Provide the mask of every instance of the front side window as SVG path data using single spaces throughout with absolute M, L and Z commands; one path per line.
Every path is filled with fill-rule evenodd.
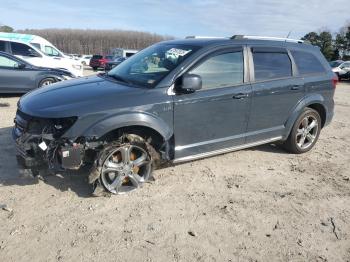
M 29 46 L 25 44 L 13 42 L 11 42 L 11 46 L 12 52 L 13 55 L 28 56 L 40 56 L 34 49 Z
M 291 51 L 291 53 L 297 66 L 300 75 L 314 74 L 317 73 L 324 73 L 325 69 L 322 65 L 320 61 L 312 54 L 308 52 L 300 51 Z
M 132 56 L 126 60 L 117 67 L 108 72 L 107 76 L 112 77 L 118 80 L 122 80 L 131 84 L 151 88 L 155 86 L 177 66 L 199 49 L 199 46 L 193 46 L 177 44 L 156 44 L 145 49 Z
M 241 51 L 239 52 L 233 52 L 221 54 L 216 55 L 209 58 L 188 73 L 195 74 L 201 76 L 202 82 L 202 89 L 208 89 L 233 86 L 238 84 L 243 83 L 243 55 Z
M 45 46 L 45 54 L 49 55 L 47 56 L 51 56 L 60 57 L 61 56 L 59 52 L 54 48 L 50 46 Z
M 255 81 L 259 81 L 275 79 L 288 77 L 292 76 L 292 67 L 290 59 L 287 53 L 271 52 L 253 52 L 253 56 L 255 76 Z
M 12 59 L 2 56 L 0 56 L 0 67 L 11 68 L 17 68 L 19 64 L 18 62 Z
M 5 46 L 6 42 L 4 41 L 0 41 L 0 51 L 5 52 L 6 50 L 5 51 Z

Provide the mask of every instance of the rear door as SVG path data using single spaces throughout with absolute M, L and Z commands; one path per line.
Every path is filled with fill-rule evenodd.
M 295 65 L 293 59 L 290 54 L 285 48 L 273 47 L 251 46 L 249 54 L 250 58 L 250 71 L 252 82 L 252 98 L 251 111 L 247 131 L 247 143 L 251 143 L 261 141 L 278 140 L 284 132 L 286 122 L 290 114 L 302 98 L 305 91 L 303 77 L 297 77 L 295 73 Z
M 245 139 L 244 136 L 247 124 L 247 115 L 249 111 L 251 86 L 246 80 L 244 76 L 245 69 L 244 62 L 243 47 L 238 47 L 217 51 L 210 54 L 199 62 L 187 72 L 190 74 L 195 74 L 201 76 L 202 80 L 202 89 L 190 94 L 174 95 L 174 117 L 175 149 L 175 159 L 188 159 L 217 150 L 222 150 L 244 144 Z

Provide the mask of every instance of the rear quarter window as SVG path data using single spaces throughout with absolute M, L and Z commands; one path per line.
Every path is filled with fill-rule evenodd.
M 326 70 L 317 57 L 313 54 L 308 52 L 302 51 L 293 51 L 292 49 L 291 53 L 293 57 L 297 67 L 300 75 L 304 75 L 320 73 L 324 73 L 327 71 Z

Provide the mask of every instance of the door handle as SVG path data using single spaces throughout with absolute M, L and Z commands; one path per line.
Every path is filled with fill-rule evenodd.
M 234 95 L 233 94 L 233 99 L 243 99 L 248 97 L 248 94 L 246 93 L 239 93 Z
M 301 85 L 294 85 L 289 89 L 296 91 L 300 89 L 301 87 Z

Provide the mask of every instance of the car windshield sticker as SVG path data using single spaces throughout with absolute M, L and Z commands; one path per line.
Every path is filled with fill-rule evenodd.
M 167 54 L 171 56 L 179 57 L 180 56 L 184 56 L 188 53 L 192 51 L 190 50 L 186 50 L 175 48 L 171 48 L 171 49 L 167 51 Z

